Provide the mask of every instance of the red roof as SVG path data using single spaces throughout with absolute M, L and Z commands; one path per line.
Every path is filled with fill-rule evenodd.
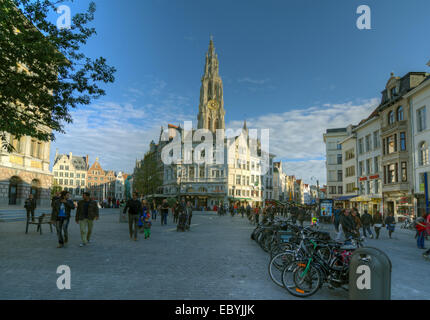
M 168 124 L 169 129 L 170 128 L 174 128 L 178 129 L 179 127 L 172 124 Z

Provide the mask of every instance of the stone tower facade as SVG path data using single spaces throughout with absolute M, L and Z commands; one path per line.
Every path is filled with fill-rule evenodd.
M 219 75 L 219 66 L 218 57 L 215 50 L 212 38 L 211 38 L 208 51 L 206 55 L 204 74 L 201 80 L 202 83 L 200 93 L 198 121 L 198 129 L 208 129 L 214 132 L 218 129 L 225 129 L 225 123 L 224 119 L 225 115 L 223 96 L 223 86 L 222 81 Z

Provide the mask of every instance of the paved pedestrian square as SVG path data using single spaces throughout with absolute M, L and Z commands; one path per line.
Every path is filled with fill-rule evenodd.
M 167 226 L 161 226 L 159 218 L 154 222 L 151 238 L 145 241 L 141 235 L 137 243 L 129 239 L 127 223 L 119 223 L 118 210 L 101 210 L 100 220 L 95 222 L 92 243 L 86 247 L 79 247 L 79 227 L 72 219 L 69 228 L 70 241 L 67 248 L 58 249 L 56 232 L 50 233 L 48 226 L 43 226 L 43 234 L 36 233 L 35 225 L 26 236 L 24 221 L 0 223 L 0 299 L 279 299 L 297 299 L 272 283 L 267 270 L 269 256 L 249 237 L 253 227 L 245 218 L 204 214 L 194 215 L 190 232 L 178 233 L 170 216 Z M 395 239 L 389 240 L 384 232 L 381 240 L 369 240 L 369 245 L 378 247 L 386 251 L 393 263 L 392 299 L 428 299 L 430 295 L 428 272 L 430 263 L 422 259 L 413 239 L 413 233 L 405 231 L 395 233 Z M 71 290 L 59 290 L 56 285 L 57 277 L 56 270 L 59 265 L 68 265 L 71 269 Z M 346 291 L 323 289 L 309 299 L 348 299 Z

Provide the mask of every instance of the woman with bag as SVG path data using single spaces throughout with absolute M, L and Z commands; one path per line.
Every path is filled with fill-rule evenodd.
M 395 228 L 395 220 L 393 215 L 394 214 L 390 212 L 388 216 L 387 216 L 385 220 L 385 224 L 387 228 L 389 235 L 390 240 L 392 237 L 392 233 L 394 232 Z

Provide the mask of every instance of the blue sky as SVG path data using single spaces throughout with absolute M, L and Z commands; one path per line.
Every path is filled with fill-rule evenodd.
M 151 139 L 158 139 L 160 126 L 196 119 L 201 79 L 210 33 L 213 37 L 220 64 L 220 74 L 223 80 L 227 127 L 239 127 L 246 118 L 250 127 L 271 129 L 271 151 L 284 161 L 288 174 L 294 174 L 308 182 L 313 175 L 325 183 L 324 145 L 321 134 L 328 128 L 343 126 L 357 122 L 368 115 L 377 104 L 391 71 L 400 76 L 410 71 L 430 71 L 426 64 L 430 59 L 430 44 L 428 40 L 430 2 L 422 0 L 397 1 L 385 0 L 372 1 L 338 0 L 229 1 L 187 0 L 98 0 L 94 26 L 98 32 L 83 51 L 91 57 L 103 56 L 118 69 L 115 83 L 106 87 L 107 95 L 87 107 L 73 111 L 74 124 L 66 126 L 67 135 L 57 134 L 57 139 L 52 145 L 52 158 L 57 147 L 60 153 L 89 154 L 91 163 L 98 155 L 103 168 L 131 172 L 136 158 L 142 158 Z M 371 10 L 372 30 L 359 30 L 356 26 L 357 6 L 367 4 Z M 90 1 L 79 0 L 70 4 L 72 14 L 84 9 Z

